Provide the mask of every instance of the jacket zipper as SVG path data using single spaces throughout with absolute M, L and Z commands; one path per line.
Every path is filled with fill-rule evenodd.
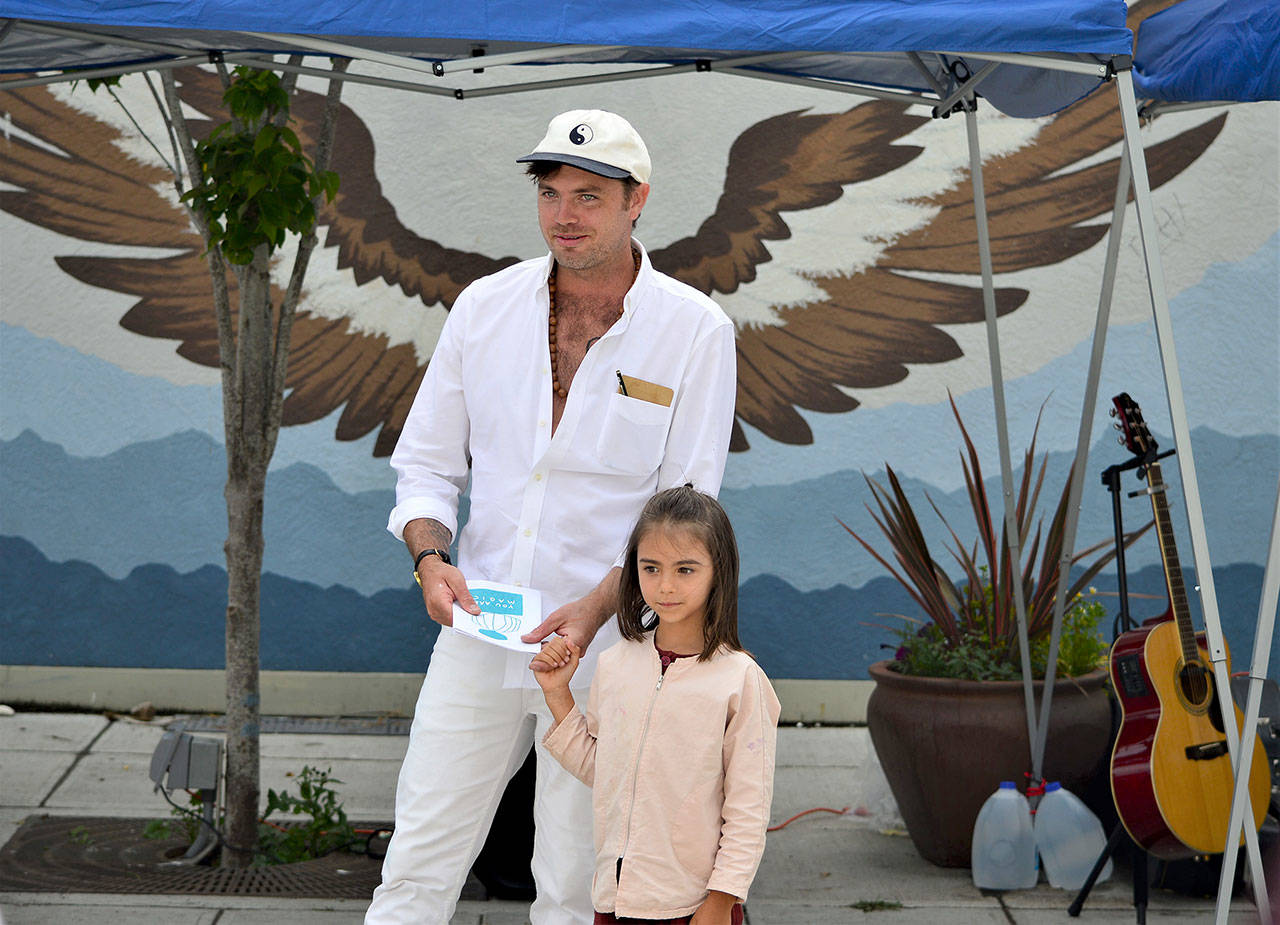
M 648 707 L 634 764 L 631 795 L 623 844 L 622 856 L 618 858 L 617 875 L 617 880 L 620 884 L 621 864 L 627 852 L 630 830 L 633 817 L 640 762 L 653 710 L 656 703 L 656 699 L 662 687 L 665 676 L 661 671 Z

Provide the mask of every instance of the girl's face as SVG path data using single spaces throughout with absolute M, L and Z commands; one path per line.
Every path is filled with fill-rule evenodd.
M 693 634 L 695 630 L 700 637 L 714 578 L 710 554 L 703 543 L 686 529 L 659 525 L 649 530 L 637 543 L 637 565 L 641 593 L 645 602 L 659 618 L 660 624 L 670 630 L 679 629 Z

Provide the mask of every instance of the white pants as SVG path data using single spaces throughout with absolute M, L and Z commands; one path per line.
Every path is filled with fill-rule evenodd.
M 397 785 L 394 831 L 382 869 L 382 881 L 365 916 L 365 925 L 448 925 L 468 873 L 485 840 L 506 785 L 524 761 L 532 742 L 538 750 L 534 808 L 535 833 L 532 869 L 538 895 L 530 910 L 531 925 L 590 925 L 593 919 L 590 891 L 594 862 L 590 789 L 569 774 L 541 748 L 541 740 L 553 721 L 540 690 L 502 689 L 506 650 L 441 629 L 417 703 L 408 747 Z

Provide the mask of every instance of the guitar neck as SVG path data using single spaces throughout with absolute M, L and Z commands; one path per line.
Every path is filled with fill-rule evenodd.
M 1159 463 L 1151 462 L 1147 467 L 1147 483 L 1158 533 L 1158 538 L 1163 567 L 1170 599 L 1170 604 L 1178 630 L 1184 665 L 1198 660 L 1198 649 L 1196 644 L 1182 572 L 1179 561 L 1167 497 Z

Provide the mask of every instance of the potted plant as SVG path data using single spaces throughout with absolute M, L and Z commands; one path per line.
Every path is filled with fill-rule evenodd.
M 1002 512 L 991 510 L 976 449 L 952 399 L 951 406 L 965 445 L 960 459 L 977 535 L 967 543 L 926 496 L 950 537 L 948 550 L 963 580 L 955 583 L 932 553 L 911 503 L 892 467 L 886 466 L 887 487 L 866 476 L 875 504 L 867 506 L 891 549 L 887 556 L 841 521 L 841 525 L 905 587 L 921 611 L 922 619 L 905 618 L 895 657 L 870 666 L 876 685 L 866 711 L 872 741 L 914 844 L 924 858 L 942 866 L 968 866 L 973 825 L 981 805 L 1002 779 L 1022 781 L 1032 765 L 1014 593 L 1015 581 L 1022 585 L 1037 705 L 1041 700 L 1049 638 L 1062 561 L 1069 473 L 1047 529 L 1035 511 L 1046 476 L 1047 453 L 1036 470 L 1035 448 L 1039 417 L 1025 456 L 1015 509 L 1021 561 L 1014 562 Z M 1102 661 L 1107 649 L 1096 628 L 1103 606 L 1081 595 L 1091 580 L 1115 554 L 1108 541 L 1070 555 L 1072 565 L 1096 555 L 1069 584 L 1044 761 L 1045 775 L 1078 792 L 1105 769 L 1112 722 Z M 1150 524 L 1124 538 L 1127 544 L 1149 528 Z

